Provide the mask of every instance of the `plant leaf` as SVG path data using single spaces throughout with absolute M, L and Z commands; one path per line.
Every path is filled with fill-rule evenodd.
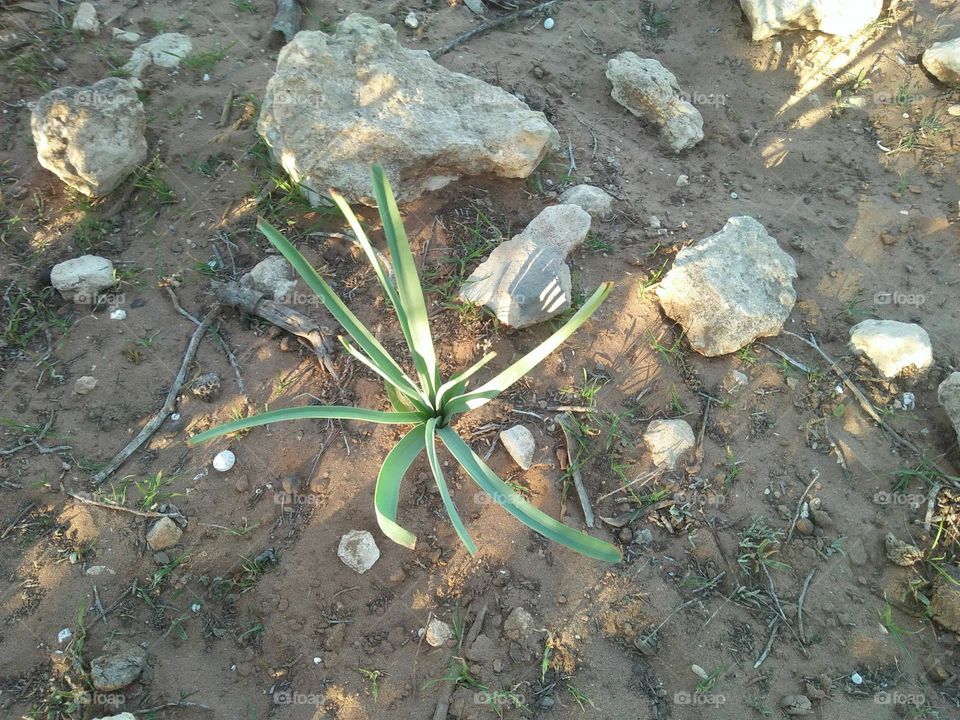
M 390 374 L 397 386 L 406 386 L 409 395 L 419 393 L 416 385 L 406 374 L 380 343 L 348 308 L 297 249 L 283 235 L 267 222 L 260 217 L 257 227 L 264 235 L 284 256 L 354 341 L 381 370 Z
M 475 555 L 478 549 L 476 545 L 463 523 L 449 492 L 437 455 L 435 434 L 438 418 L 432 416 L 424 426 L 425 445 L 430 466 L 437 483 L 445 508 L 460 539 L 471 555 Z
M 443 427 L 437 431 L 442 441 L 475 482 L 509 513 L 535 531 L 547 538 L 594 559 L 615 563 L 623 559 L 619 550 L 613 545 L 571 528 L 544 513 L 525 500 L 496 475 L 450 427 Z
M 349 353 L 355 358 L 382 378 L 388 386 L 392 385 L 396 390 L 408 397 L 415 407 L 415 410 L 429 414 L 429 410 L 431 406 L 430 402 L 418 389 L 415 395 L 409 395 L 408 390 L 404 385 L 396 383 L 394 378 L 387 372 L 378 366 L 356 348 L 344 337 L 340 335 L 339 339 Z
M 437 392 L 437 403 L 439 407 L 442 407 L 445 401 L 445 396 L 452 393 L 457 387 L 465 387 L 467 378 L 468 379 L 497 355 L 497 352 L 489 352 L 473 365 L 466 369 L 450 376 L 448 380 L 441 385 Z
M 613 284 L 605 281 L 574 315 L 559 329 L 526 355 L 493 378 L 473 391 L 452 398 L 444 407 L 445 420 L 454 414 L 477 408 L 490 401 L 525 375 L 551 353 L 581 326 L 597 309 L 609 293 Z
M 402 311 L 408 325 L 410 350 L 421 381 L 430 396 L 434 395 L 440 383 L 437 367 L 436 356 L 428 319 L 424 297 L 416 266 L 392 189 L 380 165 L 374 165 L 372 171 L 372 185 L 394 269 Z
M 407 433 L 387 455 L 378 475 L 374 496 L 375 508 L 378 524 L 386 536 L 395 542 L 410 549 L 414 549 L 417 537 L 397 523 L 396 519 L 401 484 L 405 474 L 424 447 L 425 438 L 424 425 L 420 424 Z
M 270 411 L 256 414 L 252 416 L 223 424 L 188 438 L 188 444 L 194 446 L 221 436 L 250 428 L 283 421 L 307 419 L 334 419 L 357 420 L 385 424 L 417 424 L 422 422 L 420 415 L 415 413 L 385 412 L 347 406 L 304 406 Z

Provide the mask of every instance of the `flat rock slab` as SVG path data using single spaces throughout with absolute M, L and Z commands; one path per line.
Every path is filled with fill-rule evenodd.
M 136 680 L 141 674 L 147 663 L 147 653 L 142 647 L 122 640 L 114 639 L 104 644 L 103 654 L 93 659 L 90 668 L 93 685 L 98 690 L 107 692 L 121 689 Z
M 501 322 L 515 328 L 523 328 L 549 319 L 569 308 L 572 299 L 570 270 L 565 261 L 567 254 L 581 244 L 588 234 L 591 222 L 590 215 L 576 205 L 557 205 L 546 208 L 517 236 L 495 248 L 488 258 L 474 271 L 461 288 L 461 298 L 465 301 L 484 306 L 493 312 Z
M 922 60 L 923 66 L 933 75 L 943 82 L 949 84 L 960 84 L 960 37 L 954 39 L 935 43 L 923 53 Z
M 107 78 L 90 86 L 58 88 L 38 99 L 31 113 L 31 129 L 39 163 L 71 187 L 88 196 L 98 197 L 110 193 L 147 158 L 147 145 L 144 135 L 146 124 L 144 109 L 131 82 L 120 78 Z
M 500 439 L 507 451 L 523 470 L 529 470 L 532 465 L 536 447 L 535 440 L 529 429 L 522 425 L 517 425 L 500 432 Z
M 151 65 L 168 69 L 177 68 L 182 60 L 192 52 L 192 41 L 188 36 L 178 33 L 163 33 L 152 38 L 135 49 L 123 69 L 132 76 L 139 78 L 145 69 Z
M 784 31 L 802 29 L 842 36 L 853 35 L 879 17 L 883 4 L 882 0 L 740 0 L 741 7 L 750 24 L 754 41 L 760 41 Z
M 916 324 L 889 320 L 867 319 L 850 328 L 850 346 L 857 353 L 866 356 L 875 367 L 888 379 L 897 377 L 906 371 L 923 372 L 933 364 L 932 347 L 929 336 L 923 328 Z
M 691 148 L 703 139 L 703 119 L 699 111 L 683 98 L 683 93 L 675 76 L 658 61 L 650 58 L 642 58 L 632 52 L 624 52 L 608 61 L 606 76 L 611 82 L 611 97 L 638 117 L 651 121 L 660 126 L 660 136 L 663 143 L 676 153 Z
M 772 336 L 780 332 L 796 301 L 796 293 L 792 284 L 797 275 L 794 261 L 756 219 L 743 216 L 731 218 L 720 232 L 678 252 L 673 266 L 655 290 L 664 312 L 682 325 L 691 346 L 704 356 L 716 356 L 735 352 L 759 337 Z
M 433 61 L 427 52 L 403 48 L 392 27 L 365 16 L 353 13 L 339 24 L 335 34 L 304 30 L 280 51 L 275 75 L 269 80 L 257 127 L 270 148 L 272 156 L 303 189 L 311 203 L 319 205 L 326 188 L 333 186 L 350 200 L 374 205 L 369 168 L 376 163 L 382 164 L 400 202 L 410 201 L 463 176 L 488 173 L 503 177 L 526 178 L 559 141 L 558 133 L 541 112 L 534 112 L 508 92 L 472 77 L 450 71 Z

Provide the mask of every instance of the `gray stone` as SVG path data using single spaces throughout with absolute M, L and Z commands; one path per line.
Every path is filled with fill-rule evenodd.
M 960 372 L 955 371 L 942 382 L 938 388 L 938 401 L 952 423 L 959 439 L 960 437 Z
M 960 571 L 953 565 L 943 565 L 943 572 L 951 577 L 945 577 L 940 573 L 935 575 L 933 593 L 931 598 L 930 609 L 933 620 L 943 627 L 955 633 L 960 633 Z
M 813 708 L 810 699 L 804 695 L 785 695 L 779 702 L 779 706 L 788 716 L 804 716 L 813 714 Z
M 290 263 L 281 255 L 272 255 L 257 264 L 252 270 L 241 277 L 241 284 L 263 293 L 269 298 L 282 302 L 286 300 L 288 295 L 292 294 L 297 284 L 296 276 Z
M 960 84 L 960 37 L 950 40 L 935 43 L 923 53 L 922 62 L 925 68 L 942 82 L 949 84 Z
M 743 216 L 730 219 L 721 231 L 677 253 L 673 266 L 655 291 L 665 313 L 684 327 L 689 344 L 698 352 L 708 357 L 735 352 L 759 337 L 775 335 L 780 332 L 796 301 L 796 294 L 792 284 L 797 275 L 794 261 L 754 218 Z
M 853 35 L 879 17 L 883 4 L 882 0 L 740 0 L 741 7 L 751 26 L 753 40 L 758 42 L 782 31 L 799 29 L 817 31 L 829 34 L 844 36 Z
M 500 432 L 500 439 L 505 449 L 523 470 L 529 470 L 532 464 L 536 447 L 534 438 L 531 432 L 524 425 L 517 425 Z
M 565 262 L 566 255 L 581 244 L 589 231 L 591 219 L 589 214 L 576 205 L 557 205 L 546 208 L 518 235 L 497 247 L 483 263 L 474 271 L 461 288 L 461 298 L 466 301 L 485 306 L 493 312 L 501 322 L 516 328 L 526 327 L 552 318 L 571 306 L 571 273 Z
M 444 646 L 454 635 L 452 628 L 445 622 L 437 618 L 432 618 L 426 627 L 425 638 L 426 642 L 432 647 L 438 648 Z
M 79 304 L 91 304 L 96 302 L 98 294 L 116 284 L 114 265 L 109 259 L 93 255 L 84 255 L 54 265 L 50 274 L 51 284 L 64 298 Z
M 112 28 L 113 39 L 117 41 L 129 44 L 135 44 L 141 41 L 141 37 L 138 33 L 131 31 L 125 31 L 118 28 Z
M 147 659 L 147 653 L 142 647 L 119 639 L 115 639 L 105 642 L 103 649 L 103 654 L 91 660 L 91 676 L 94 687 L 98 690 L 106 692 L 118 690 L 130 684 L 138 678 L 146 665 Z
M 160 551 L 165 550 L 174 546 L 178 543 L 183 533 L 179 526 L 169 517 L 163 517 L 158 520 L 151 526 L 147 533 L 146 538 L 147 543 L 151 550 L 156 551 Z
M 542 113 L 533 111 L 508 92 L 466 75 L 449 71 L 432 60 L 427 52 L 402 47 L 392 27 L 353 13 L 340 23 L 335 34 L 303 30 L 280 51 L 275 75 L 269 80 L 257 127 L 270 148 L 273 157 L 304 190 L 312 204 L 319 204 L 327 187 L 334 186 L 350 200 L 373 205 L 370 166 L 380 162 L 401 203 L 444 186 L 462 176 L 487 173 L 510 178 L 527 178 L 559 140 L 559 135 Z
M 890 532 L 885 535 L 885 550 L 887 558 L 896 565 L 903 567 L 909 567 L 922 560 L 924 555 L 922 550 L 914 545 L 913 545 L 900 540 Z
M 380 551 L 372 535 L 367 531 L 353 530 L 343 535 L 338 547 L 338 557 L 350 568 L 361 574 L 372 568 L 380 556 Z
M 900 375 L 909 368 L 922 372 L 931 366 L 933 361 L 931 342 L 927 333 L 922 327 L 913 323 L 905 323 L 897 321 L 867 319 L 850 328 L 850 346 L 857 353 L 866 356 L 885 378 L 891 379 Z
M 75 381 L 74 392 L 78 395 L 88 395 L 97 385 L 97 380 L 92 376 L 81 376 Z
M 94 36 L 98 34 L 100 30 L 100 23 L 94 5 L 90 2 L 85 1 L 78 4 L 72 25 L 73 32 L 74 31 L 87 36 Z
M 123 68 L 127 73 L 138 79 L 145 69 L 151 65 L 168 69 L 178 68 L 180 61 L 192 52 L 192 41 L 185 35 L 178 33 L 164 33 L 154 37 L 134 50 L 130 58 Z
M 694 146 L 703 138 L 703 120 L 699 111 L 688 102 L 682 99 L 683 94 L 674 75 L 655 59 L 644 59 L 631 52 L 623 52 L 608 62 L 606 74 L 612 85 L 611 97 L 638 117 L 653 121 L 661 127 L 661 139 L 669 148 L 678 153 Z
M 686 421 L 674 419 L 668 420 L 654 420 L 650 422 L 646 431 L 643 436 L 644 443 L 651 454 L 654 463 L 658 468 L 674 469 L 695 446 L 695 437 L 692 429 Z
M 114 189 L 146 158 L 147 146 L 144 134 L 146 124 L 144 110 L 132 83 L 124 79 L 111 77 L 85 87 L 65 87 L 54 90 L 39 98 L 31 113 L 31 128 L 39 163 L 59 177 L 62 181 L 86 195 L 95 197 L 105 195 Z
M 522 640 L 535 631 L 535 625 L 534 618 L 522 607 L 517 606 L 513 609 L 504 623 L 504 633 L 507 638 L 514 641 Z
M 613 216 L 613 202 L 614 198 L 601 188 L 586 184 L 581 184 L 569 188 L 560 195 L 559 203 L 578 206 L 585 211 L 592 217 L 599 220 L 610 220 Z

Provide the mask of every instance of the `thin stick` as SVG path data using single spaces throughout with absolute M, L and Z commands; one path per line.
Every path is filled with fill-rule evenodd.
M 157 712 L 166 709 L 184 707 L 192 707 L 207 710 L 211 709 L 209 706 L 199 703 L 184 701 L 178 701 L 174 702 L 170 702 L 144 709 L 127 711 L 134 715 L 142 715 Z
M 810 371 L 808 367 L 803 363 L 796 360 L 781 350 L 762 342 L 758 342 L 758 344 L 779 356 L 796 368 L 809 375 Z
M 106 616 L 104 610 L 102 606 L 97 587 L 96 585 L 93 585 L 93 591 L 95 599 L 94 607 L 98 612 L 98 614 L 103 624 L 107 624 Z
M 564 436 L 571 475 L 578 495 L 587 527 L 595 528 L 595 521 L 589 498 L 586 492 L 579 466 L 579 460 L 580 456 L 579 445 L 573 431 L 569 424 L 572 419 L 569 414 L 564 413 L 557 416 L 556 420 L 560 426 Z M 576 452 L 573 451 L 576 446 Z
M 773 625 L 769 639 L 764 651 L 754 664 L 752 668 L 756 669 L 763 663 L 768 656 L 772 648 L 772 646 L 781 622 L 779 618 L 777 618 Z
M 5 539 L 12 529 L 36 506 L 36 502 L 31 502 L 26 505 L 8 525 L 0 535 L 0 540 Z
M 155 433 L 167 418 L 175 410 L 177 398 L 182 387 L 200 342 L 207 329 L 219 311 L 219 305 L 215 305 L 204 317 L 190 339 L 182 361 L 180 369 L 171 386 L 162 407 L 131 441 L 100 471 L 91 478 L 93 483 L 97 485 L 101 484 Z
M 79 502 L 90 505 L 102 508 L 124 512 L 140 517 L 153 518 L 171 517 L 170 518 L 182 517 L 181 513 L 163 513 L 151 511 L 144 511 L 94 500 L 68 491 L 65 494 Z
M 433 715 L 433 720 L 446 720 L 450 701 L 457 683 L 447 683 L 442 689 L 440 693 L 435 711 Z M 486 602 L 481 608 L 469 630 L 462 646 L 468 649 L 476 639 L 480 632 L 488 607 Z
M 550 0 L 525 10 L 513 12 L 490 21 L 456 37 L 445 45 L 430 53 L 431 58 L 435 60 L 445 54 L 474 38 L 521 18 L 531 17 L 555 5 L 560 0 Z
M 800 639 L 803 644 L 808 644 L 807 641 L 804 630 L 803 619 L 803 604 L 812 579 L 815 573 L 815 569 L 812 569 L 806 578 L 798 600 L 798 628 Z
M 942 487 L 941 483 L 938 482 L 933 485 L 928 495 L 927 502 L 927 507 L 923 524 L 925 532 L 930 533 L 933 514 L 937 497 Z
M 230 114 L 234 97 L 234 90 L 231 88 L 223 104 L 218 126 L 218 127 L 223 128 L 225 127 L 229 119 Z
M 818 471 L 815 467 L 812 472 L 814 476 L 801 495 L 797 507 L 787 538 L 786 543 L 790 542 L 801 512 L 803 503 L 808 493 L 814 484 L 820 477 L 819 469 Z

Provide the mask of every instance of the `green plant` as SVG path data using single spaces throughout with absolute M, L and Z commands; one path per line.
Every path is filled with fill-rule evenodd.
M 533 350 L 475 390 L 467 390 L 469 378 L 496 355 L 490 352 L 473 366 L 445 380 L 441 379 L 419 276 L 393 193 L 382 168 L 374 166 L 372 174 L 373 187 L 387 242 L 393 272 L 389 274 L 344 198 L 331 189 L 330 195 L 347 220 L 394 309 L 414 363 L 417 378 L 415 382 L 364 325 L 354 315 L 298 250 L 272 226 L 261 220 L 257 227 L 293 266 L 353 340 L 340 337 L 346 351 L 382 379 L 393 413 L 345 406 L 310 406 L 270 411 L 226 423 L 190 438 L 193 445 L 241 430 L 286 420 L 337 419 L 414 426 L 387 455 L 377 478 L 374 499 L 377 520 L 384 533 L 394 542 L 413 549 L 417 538 L 396 522 L 400 488 L 405 473 L 424 449 L 446 509 L 457 534 L 470 553 L 478 551 L 451 498 L 436 449 L 437 436 L 470 477 L 511 515 L 538 533 L 587 556 L 609 562 L 618 562 L 622 556 L 616 546 L 572 529 L 534 507 L 495 474 L 449 425 L 455 415 L 478 408 L 498 396 L 543 360 L 589 318 L 609 293 L 612 283 L 604 283 L 564 325 Z

